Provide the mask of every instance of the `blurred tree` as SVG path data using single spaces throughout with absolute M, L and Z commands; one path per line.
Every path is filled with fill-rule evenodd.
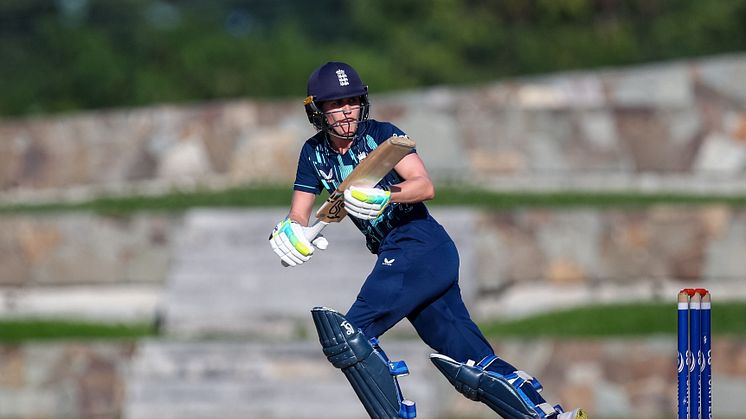
M 2 0 L 0 10 L 0 115 L 19 115 L 107 107 L 252 96 L 259 97 L 302 96 L 309 71 L 328 60 L 345 60 L 356 66 L 376 92 L 430 85 L 475 83 L 515 75 L 626 64 L 746 50 L 746 0 L 697 1 L 691 0 L 516 0 L 489 1 L 479 0 L 314 0 L 211 0 Z

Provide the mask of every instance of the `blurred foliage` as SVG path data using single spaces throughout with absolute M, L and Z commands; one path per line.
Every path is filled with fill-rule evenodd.
M 355 65 L 375 92 L 439 84 L 475 83 L 510 76 L 570 69 L 627 64 L 746 50 L 746 0 L 707 2 L 692 0 L 407 0 L 312 0 L 213 0 L 1 0 L 0 13 L 0 115 L 14 115 L 247 96 L 262 97 L 303 96 L 307 75 L 326 60 L 343 60 Z

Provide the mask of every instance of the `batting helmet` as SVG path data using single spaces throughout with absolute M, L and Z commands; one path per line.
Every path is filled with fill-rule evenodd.
M 361 106 L 360 121 L 368 120 L 369 111 L 368 88 L 363 83 L 357 72 L 350 65 L 340 62 L 328 62 L 312 72 L 308 80 L 307 89 L 307 96 L 304 101 L 305 110 L 310 123 L 318 130 L 329 130 L 328 125 L 321 109 L 321 102 L 338 99 L 353 97 L 359 97 Z

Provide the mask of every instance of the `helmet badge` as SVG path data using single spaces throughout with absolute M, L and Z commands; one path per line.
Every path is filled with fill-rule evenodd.
M 350 84 L 348 78 L 348 77 L 343 69 L 337 69 L 336 73 L 339 83 L 340 86 L 346 86 Z

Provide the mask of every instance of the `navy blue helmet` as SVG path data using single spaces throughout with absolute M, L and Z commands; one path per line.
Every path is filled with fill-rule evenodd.
M 310 123 L 318 130 L 326 130 L 330 129 L 321 110 L 321 103 L 325 101 L 354 97 L 359 97 L 361 106 L 360 121 L 368 119 L 369 110 L 368 89 L 363 83 L 357 72 L 350 65 L 340 62 L 328 62 L 312 72 L 308 80 L 307 89 L 307 96 L 303 103 Z

